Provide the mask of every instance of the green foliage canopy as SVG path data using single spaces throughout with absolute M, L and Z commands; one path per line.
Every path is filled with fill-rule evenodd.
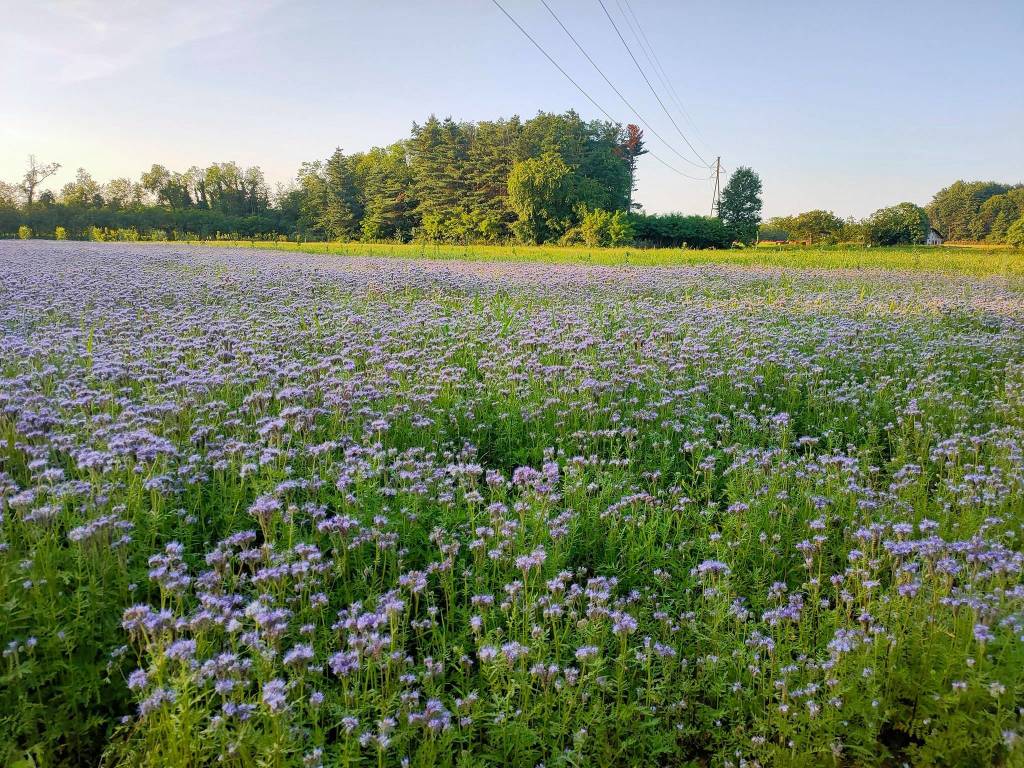
M 720 218 L 673 213 L 669 214 L 631 214 L 630 219 L 634 229 L 636 241 L 642 245 L 658 247 L 721 248 L 728 248 L 733 242 L 733 232 Z
M 761 196 L 762 184 L 759 176 L 749 167 L 740 167 L 732 175 L 722 191 L 719 213 L 721 219 L 734 232 L 736 240 L 748 244 L 754 241 L 761 220 L 762 202 Z
M 325 159 L 302 164 L 294 182 L 270 192 L 261 170 L 223 161 L 176 171 L 155 163 L 136 180 L 118 177 L 102 185 L 83 168 L 55 194 L 41 186 L 60 166 L 31 160 L 21 184 L 0 183 L 0 236 L 13 237 L 22 225 L 37 233 L 54 233 L 59 226 L 68 238 L 87 238 L 99 231 L 117 237 L 178 238 L 239 238 L 452 243 L 558 242 L 625 243 L 633 237 L 643 244 L 698 247 L 728 247 L 733 240 L 788 239 L 828 245 L 835 242 L 918 243 L 919 209 L 905 210 L 904 224 L 894 225 L 900 214 L 877 213 L 867 221 L 844 220 L 831 211 L 818 209 L 773 219 L 761 227 L 761 179 L 748 167 L 737 168 L 723 190 L 718 223 L 700 216 L 632 214 L 636 160 L 648 151 L 638 126 L 586 120 L 571 110 L 561 114 L 540 112 L 534 117 L 472 122 L 432 117 L 414 126 L 408 139 L 350 155 L 339 149 Z M 939 191 L 926 209 L 933 225 L 948 239 L 1008 243 L 1013 225 L 1024 213 L 1024 184 L 958 181 Z
M 840 239 L 844 231 L 845 221 L 830 211 L 820 210 L 812 210 L 792 216 L 772 218 L 762 229 L 762 239 L 785 239 L 806 240 L 812 243 L 834 243 Z M 781 234 L 783 237 L 768 237 L 764 234 L 766 230 L 775 234 Z
M 905 202 L 894 206 L 878 210 L 867 220 L 865 229 L 868 242 L 873 245 L 900 245 L 919 244 L 925 241 L 929 224 L 928 216 L 924 209 L 910 202 Z
M 959 241 L 983 240 L 994 234 L 993 240 L 1000 240 L 1011 223 L 1024 205 L 1024 185 L 1013 186 L 994 182 L 967 182 L 959 180 L 937 193 L 927 207 L 927 213 L 931 222 L 947 239 Z
M 1018 248 L 1024 248 L 1024 215 L 1008 228 L 1006 238 L 1007 243 L 1012 246 Z

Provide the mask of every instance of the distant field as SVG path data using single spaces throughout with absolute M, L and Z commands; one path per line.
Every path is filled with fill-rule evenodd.
M 346 256 L 382 256 L 400 258 L 424 258 L 440 260 L 507 261 L 604 265 L 673 266 L 712 264 L 790 268 L 826 269 L 893 269 L 937 272 L 975 276 L 998 275 L 1024 277 L 1024 253 L 1000 246 L 968 246 L 871 248 L 867 247 L 763 247 L 725 251 L 710 250 L 614 248 L 596 248 L 572 246 L 473 245 L 468 246 L 345 242 L 313 243 L 242 241 L 202 241 L 197 244 L 222 247 L 248 247 L 322 254 L 328 253 Z

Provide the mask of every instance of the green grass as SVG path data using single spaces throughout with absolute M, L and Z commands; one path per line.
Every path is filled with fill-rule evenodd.
M 662 267 L 718 265 L 777 268 L 845 270 L 904 270 L 966 275 L 978 277 L 991 276 L 1024 277 L 1024 252 L 997 246 L 890 247 L 878 248 L 851 246 L 819 247 L 764 247 L 728 250 L 711 250 L 619 248 L 594 248 L 581 246 L 453 245 L 340 242 L 313 242 L 305 243 L 226 240 L 222 241 L 193 241 L 200 245 L 223 247 L 247 247 L 309 253 L 324 253 L 345 256 L 374 256 L 412 259 L 533 262 L 563 264 L 590 264 L 600 266 L 631 266 Z

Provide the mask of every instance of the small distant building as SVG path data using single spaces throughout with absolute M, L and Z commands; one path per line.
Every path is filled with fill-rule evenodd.
M 926 245 L 933 246 L 942 245 L 945 239 L 944 237 L 936 228 L 929 226 L 928 232 L 926 238 Z

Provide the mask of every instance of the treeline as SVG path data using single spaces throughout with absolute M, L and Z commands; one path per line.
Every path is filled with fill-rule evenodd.
M 939 191 L 927 207 L 927 211 L 933 225 L 950 240 L 1001 243 L 1012 239 L 1011 231 L 1016 225 L 1019 232 L 1024 226 L 1024 184 L 1009 185 L 992 182 L 965 182 L 961 180 Z
M 924 209 L 910 202 L 882 209 L 863 220 L 843 219 L 828 210 L 814 210 L 790 216 L 772 218 L 759 227 L 759 238 L 763 241 L 796 241 L 819 244 L 860 243 L 879 245 L 924 243 L 930 228 L 934 228 L 943 239 L 951 241 L 1000 244 L 1005 243 L 1019 247 L 1024 246 L 1024 184 L 1009 185 L 992 182 L 970 182 L 958 181 L 935 194 L 931 202 Z
M 212 237 L 220 233 L 250 237 L 289 232 L 294 229 L 295 213 L 271 205 L 271 195 L 260 168 L 243 169 L 233 162 L 212 164 L 205 168 L 193 167 L 184 172 L 173 172 L 161 165 L 154 165 L 137 180 L 118 178 L 101 185 L 85 169 L 79 168 L 74 180 L 64 185 L 56 195 L 50 190 L 39 191 L 42 182 L 57 170 L 58 165 L 39 166 L 30 157 L 29 168 L 19 185 L 0 182 L 0 235 L 12 235 L 82 239 L 176 239 L 188 237 Z
M 432 117 L 421 125 L 415 123 L 409 140 L 346 157 L 339 149 L 327 161 L 304 164 L 294 194 L 299 212 L 298 231 L 331 239 L 403 240 L 418 237 L 436 242 L 503 241 L 513 237 L 524 242 L 556 241 L 581 224 L 587 210 L 629 211 L 636 160 L 644 151 L 641 133 L 632 126 L 625 129 L 605 121 L 585 121 L 571 111 L 563 115 L 543 114 L 524 122 L 518 118 L 470 123 Z
M 641 214 L 633 198 L 637 161 L 646 151 L 642 132 L 637 126 L 585 120 L 572 111 L 561 114 L 541 113 L 525 122 L 517 117 L 493 121 L 465 122 L 432 117 L 414 126 L 407 140 L 349 155 L 338 149 L 327 159 L 302 164 L 294 182 L 270 192 L 260 169 L 222 162 L 178 173 L 156 164 L 137 180 L 118 179 L 100 185 L 84 168 L 56 194 L 38 190 L 57 165 L 39 166 L 32 157 L 22 184 L 0 186 L 0 235 L 104 239 L 256 238 L 261 239 L 468 242 L 583 243 L 594 245 L 644 244 L 662 246 L 729 247 L 735 239 L 753 239 L 760 216 L 759 196 L 731 220 L 727 203 L 721 217 Z M 760 181 L 746 168 L 740 178 L 760 191 Z M 748 190 L 732 185 L 723 200 L 736 199 Z

